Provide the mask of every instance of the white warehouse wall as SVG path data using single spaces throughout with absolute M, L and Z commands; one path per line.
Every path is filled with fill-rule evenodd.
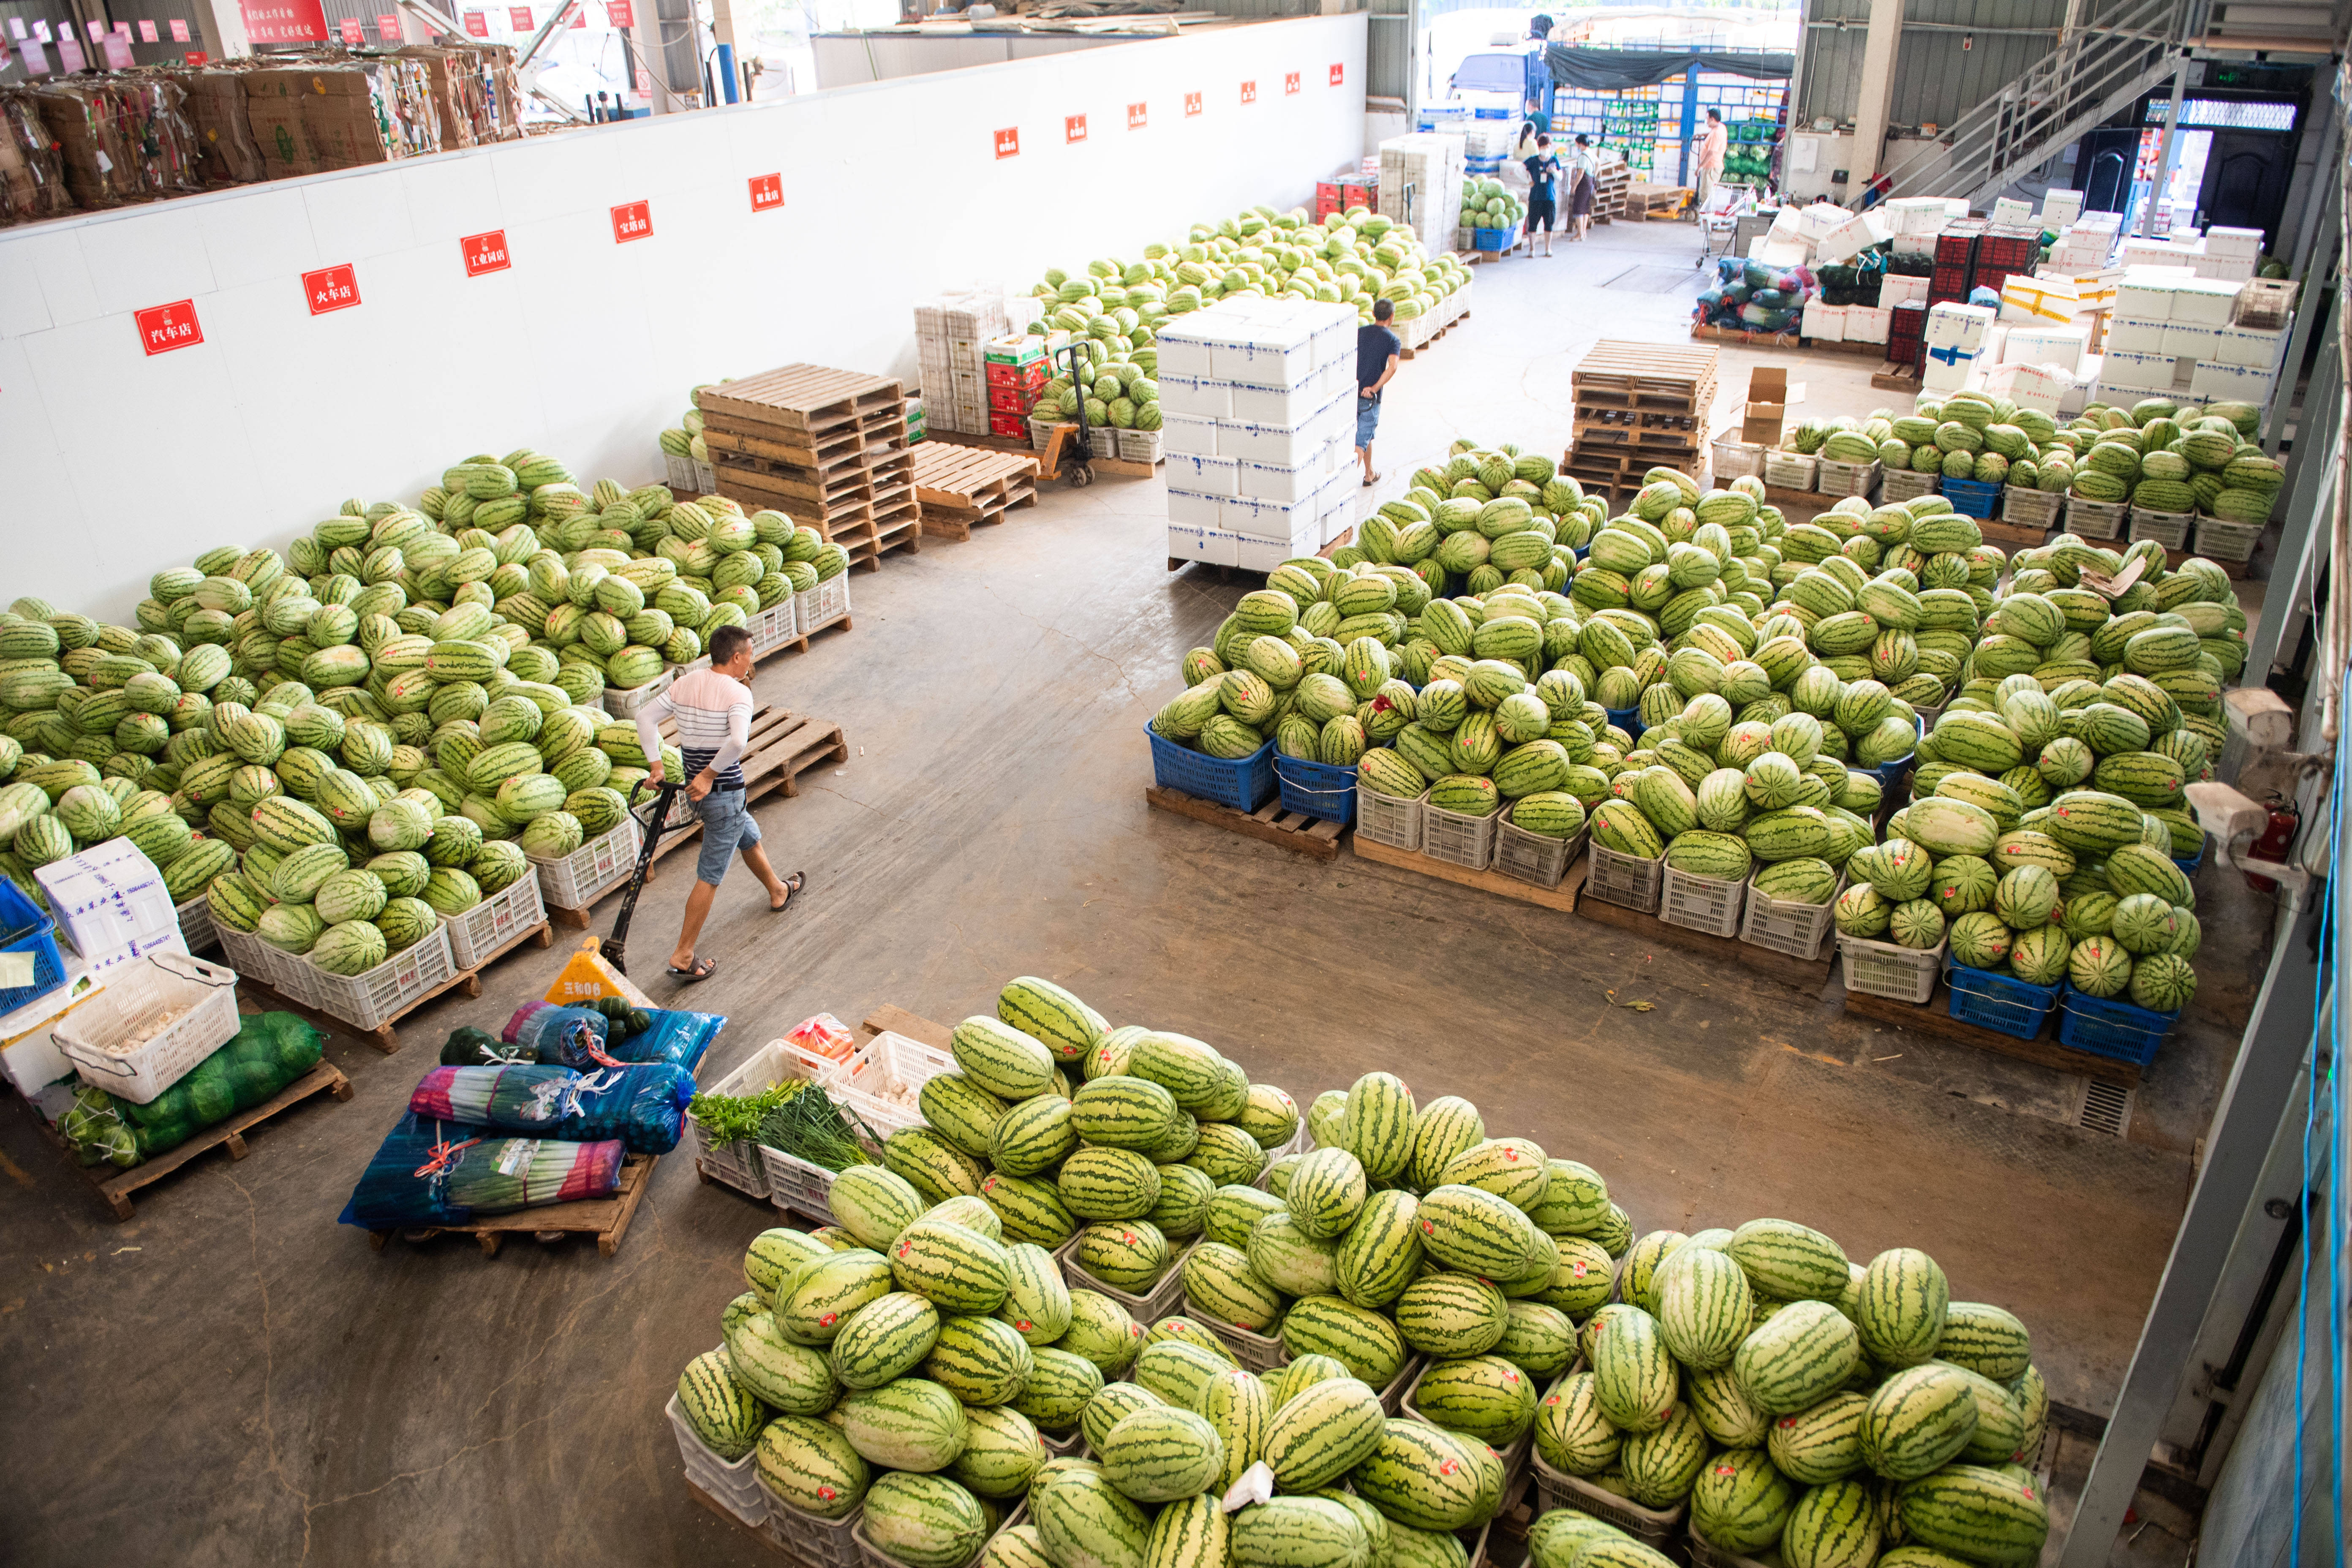
M 1123 253 L 1251 205 L 1311 205 L 1313 181 L 1363 154 L 1366 21 L 1358 14 L 1273 22 L 612 126 L 0 231 L 0 468 L 13 481 L 0 602 L 34 593 L 68 607 L 125 621 L 152 572 L 221 543 L 282 545 L 350 498 L 408 500 L 463 456 L 529 446 L 562 458 L 583 478 L 657 479 L 654 436 L 685 407 L 691 384 L 803 361 L 915 379 L 912 306 L 961 282 L 1032 282 L 1045 267 Z M 204 342 L 147 356 L 133 311 L 193 300 Z M 301 274 L 345 262 L 354 267 L 359 306 L 311 316 Z M 462 237 L 504 229 L 512 267 L 469 279 L 460 259 Z M 609 208 L 649 200 L 652 237 L 615 244 Z M 780 172 L 785 205 L 755 215 L 747 182 Z M 1018 156 L 998 158 L 992 130 L 1018 127 Z M 1066 141 L 1065 115 L 1087 115 L 1086 141 Z M 1148 106 L 1144 128 L 1127 129 L 1131 103 Z

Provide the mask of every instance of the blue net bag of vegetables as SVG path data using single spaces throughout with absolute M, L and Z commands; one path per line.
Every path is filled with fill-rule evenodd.
M 409 1113 L 404 1116 L 370 1160 L 340 1217 L 340 1222 L 372 1230 L 462 1223 L 472 1217 L 611 1195 L 617 1188 L 625 1148 L 620 1140 L 570 1142 L 549 1138 L 508 1138 L 488 1133 L 485 1129 Z
M 574 1141 L 619 1138 L 632 1152 L 659 1154 L 674 1149 L 681 1133 L 685 1110 L 697 1092 L 692 1073 L 667 1062 L 577 1070 L 559 1066 L 447 1066 L 432 1068 L 412 1094 L 409 1109 L 420 1116 Z

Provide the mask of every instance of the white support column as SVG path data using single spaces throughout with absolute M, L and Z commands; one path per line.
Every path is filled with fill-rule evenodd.
M 201 46 L 211 60 L 217 61 L 251 55 L 252 48 L 237 0 L 195 0 L 190 7 Z
M 1901 40 L 1904 6 L 1903 0 L 1872 0 L 1859 91 L 1854 113 L 1855 132 L 1854 163 L 1846 191 L 1848 203 L 1857 202 L 1883 164 L 1891 106 L 1893 78 Z

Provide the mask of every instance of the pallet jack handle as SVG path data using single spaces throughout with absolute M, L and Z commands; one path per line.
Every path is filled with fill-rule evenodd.
M 667 826 L 672 803 L 683 785 L 681 782 L 666 780 L 656 787 L 655 808 L 646 816 L 637 817 L 641 831 L 641 846 L 610 936 L 600 946 L 600 953 L 616 970 L 626 974 L 625 952 L 626 936 L 638 899 L 646 881 L 662 835 Z M 636 802 L 647 786 L 641 778 L 633 785 L 628 805 L 634 816 Z

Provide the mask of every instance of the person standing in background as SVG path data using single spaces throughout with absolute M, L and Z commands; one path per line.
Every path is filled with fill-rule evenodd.
M 1393 303 L 1384 297 L 1374 303 L 1372 322 L 1359 327 L 1359 399 L 1356 429 L 1356 444 L 1363 471 L 1363 488 L 1374 487 L 1381 477 L 1371 467 L 1371 445 L 1379 419 L 1381 393 L 1401 363 L 1402 343 L 1388 324 L 1393 316 Z
M 1565 179 L 1569 192 L 1566 216 L 1571 239 L 1580 241 L 1587 236 L 1597 197 L 1599 165 L 1587 135 L 1577 135 L 1565 161 Z
M 1543 256 L 1550 257 L 1553 233 L 1557 223 L 1557 190 L 1562 165 L 1548 134 L 1537 136 L 1533 153 L 1525 160 L 1530 182 L 1526 236 L 1529 255 L 1534 257 L 1537 233 L 1539 226 L 1543 233 Z
M 1706 126 L 1702 135 L 1696 140 L 1697 153 L 1695 174 L 1696 198 L 1693 211 L 1703 209 L 1715 184 L 1720 180 L 1727 150 L 1727 133 L 1718 109 L 1711 108 L 1706 111 Z

